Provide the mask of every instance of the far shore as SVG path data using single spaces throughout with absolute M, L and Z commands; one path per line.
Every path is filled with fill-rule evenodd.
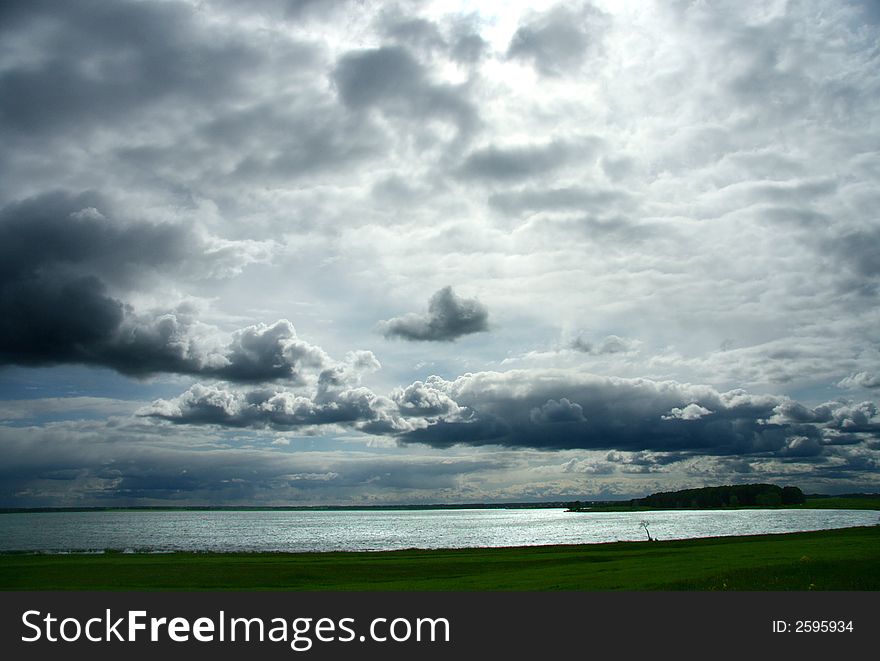
M 808 498 L 805 503 L 799 504 L 764 506 L 729 506 L 721 508 L 714 508 L 722 511 L 731 510 L 808 509 L 841 509 L 864 510 L 880 510 L 880 496 L 865 495 L 857 497 L 834 497 Z M 603 512 L 641 512 L 664 511 L 694 511 L 694 508 L 665 509 L 631 505 L 628 501 L 623 503 L 605 503 L 594 505 L 589 505 L 576 510 L 567 510 L 576 513 L 588 512 L 592 513 Z
M 119 507 L 47 507 L 25 508 L 0 508 L 0 514 L 21 513 L 97 512 L 170 511 L 314 511 L 419 511 L 485 509 L 563 509 L 580 512 L 669 511 L 677 510 L 635 506 L 629 501 L 586 501 L 580 510 L 571 510 L 572 501 L 552 501 L 546 502 L 421 504 L 389 505 L 268 506 L 141 506 Z M 810 497 L 803 504 L 762 506 L 730 506 L 716 509 L 729 510 L 752 509 L 857 509 L 880 510 L 880 495 L 864 494 L 865 495 L 840 497 L 834 496 Z M 680 511 L 693 511 L 695 508 L 684 508 Z

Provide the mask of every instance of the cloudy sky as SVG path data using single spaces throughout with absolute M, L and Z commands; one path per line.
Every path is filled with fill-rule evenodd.
M 548 2 L 258 0 L 25 1 L 0 7 L 0 506 L 464 502 L 629 497 L 659 490 L 738 482 L 773 482 L 825 493 L 877 490 L 880 467 L 880 12 L 872 0 L 743 2 L 632 1 Z

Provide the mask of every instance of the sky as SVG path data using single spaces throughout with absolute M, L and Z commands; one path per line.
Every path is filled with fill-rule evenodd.
M 819 493 L 877 492 L 880 475 L 880 11 L 872 0 L 527 2 L 316 0 L 26 1 L 0 6 L 0 506 L 401 504 L 632 498 L 659 490 L 766 481 Z

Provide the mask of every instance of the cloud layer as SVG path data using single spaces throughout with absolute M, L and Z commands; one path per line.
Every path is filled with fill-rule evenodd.
M 363 387 L 347 387 L 340 381 L 332 388 L 319 387 L 313 394 L 268 389 L 244 391 L 196 386 L 174 400 L 158 400 L 140 414 L 181 424 L 203 424 L 288 430 L 300 427 L 338 424 L 372 434 L 388 435 L 403 444 L 416 443 L 437 447 L 494 445 L 514 448 L 646 451 L 713 455 L 822 456 L 826 446 L 873 443 L 880 437 L 880 418 L 873 403 L 830 402 L 811 409 L 786 397 L 751 394 L 743 390 L 720 392 L 711 387 L 640 379 L 623 379 L 565 370 L 519 370 L 468 374 L 451 381 L 436 377 L 394 390 L 389 397 L 382 397 Z
M 872 3 L 844 0 L 740 3 L 559 1 L 534 9 L 514 4 L 257 0 L 252 3 L 35 0 L 3 3 L 0 33 L 0 412 L 7 468 L 0 486 L 7 502 L 124 498 L 235 499 L 382 499 L 553 498 L 561 494 L 625 494 L 755 478 L 810 484 L 809 490 L 854 491 L 876 482 L 880 325 L 877 211 L 880 200 L 878 37 L 880 25 Z

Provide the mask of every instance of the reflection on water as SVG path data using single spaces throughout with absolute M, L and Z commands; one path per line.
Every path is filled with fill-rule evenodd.
M 0 514 L 0 551 L 81 551 L 109 549 L 147 551 L 356 551 L 419 548 L 486 547 L 588 543 L 647 539 L 641 521 L 649 522 L 651 535 L 661 540 L 717 536 L 777 533 L 878 524 L 878 512 L 850 510 L 760 510 L 567 513 L 560 509 L 503 510 L 495 509 L 466 510 L 388 511 L 130 511 Z

